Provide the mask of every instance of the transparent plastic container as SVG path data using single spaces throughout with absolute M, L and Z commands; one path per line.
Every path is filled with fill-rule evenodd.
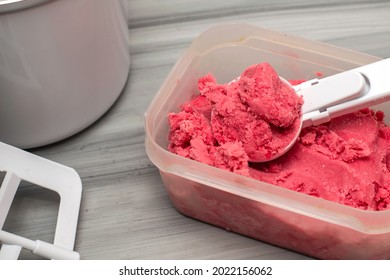
M 197 94 L 197 80 L 211 71 L 220 83 L 231 81 L 250 65 L 264 61 L 269 62 L 282 77 L 289 79 L 308 79 L 315 78 L 318 72 L 326 76 L 374 62 L 379 58 L 319 42 L 312 41 L 243 24 L 213 26 L 197 37 L 175 65 L 147 110 L 145 117 L 145 145 L 148 156 L 160 171 L 163 182 L 176 209 L 185 215 L 228 230 L 320 259 L 390 259 L 390 211 L 365 211 L 279 187 L 229 172 L 198 162 L 175 155 L 167 150 L 169 128 L 167 118 L 168 112 L 178 112 L 180 105 Z M 379 107 L 390 116 L 390 103 L 384 103 Z

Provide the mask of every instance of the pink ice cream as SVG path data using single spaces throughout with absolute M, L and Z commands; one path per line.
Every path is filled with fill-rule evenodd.
M 299 126 L 300 108 L 303 102 L 289 87 L 282 83 L 274 69 L 269 64 L 263 63 L 249 67 L 243 72 L 239 79 L 228 84 L 218 84 L 211 73 L 199 79 L 198 87 L 200 94 L 192 100 L 182 105 L 180 112 L 169 114 L 170 133 L 169 138 L 169 150 L 179 155 L 189 158 L 220 168 L 282 187 L 362 209 L 371 210 L 381 210 L 390 208 L 390 159 L 389 155 L 390 143 L 390 128 L 383 123 L 383 113 L 370 110 L 363 110 L 334 119 L 326 124 L 305 128 L 293 148 L 278 159 L 265 163 L 250 163 L 250 159 L 260 156 L 271 157 L 285 147 L 293 138 Z
M 171 127 L 170 150 L 187 157 L 189 153 L 198 153 L 201 145 L 213 146 L 207 153 L 202 153 L 203 162 L 214 162 L 215 151 L 214 143 L 210 143 L 210 139 L 217 142 L 218 157 L 222 154 L 233 156 L 230 152 L 222 151 L 231 146 L 242 146 L 247 156 L 244 160 L 260 161 L 269 160 L 284 152 L 299 132 L 300 124 L 300 109 L 303 102 L 301 97 L 297 95 L 291 87 L 282 82 L 274 69 L 267 62 L 262 64 L 254 65 L 245 70 L 237 80 L 223 85 L 217 83 L 214 77 L 210 74 L 200 79 L 199 84 L 200 96 L 182 107 L 182 115 L 171 116 Z M 189 120 L 202 123 L 200 134 L 178 128 L 177 123 L 188 125 Z M 208 138 L 200 141 L 197 136 Z M 192 157 L 199 160 L 200 154 Z M 184 139 L 182 132 L 188 132 Z M 191 115 L 190 119 L 186 119 L 189 113 Z M 186 141 L 192 142 L 189 146 Z

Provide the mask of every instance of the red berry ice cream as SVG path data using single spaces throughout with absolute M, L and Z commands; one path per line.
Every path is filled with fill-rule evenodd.
M 169 150 L 179 155 L 275 185 L 358 208 L 369 210 L 381 210 L 390 208 L 390 159 L 389 155 L 390 141 L 390 128 L 383 123 L 384 114 L 367 109 L 333 119 L 329 122 L 321 125 L 308 127 L 303 130 L 294 146 L 285 155 L 266 163 L 255 163 L 253 159 L 258 158 L 272 159 L 274 155 L 281 152 L 294 138 L 300 127 L 300 111 L 303 100 L 289 86 L 282 82 L 274 69 L 267 62 L 248 67 L 238 79 L 227 84 L 219 84 L 210 73 L 198 80 L 199 95 L 181 106 L 180 112 L 169 114 L 170 133 L 169 138 Z

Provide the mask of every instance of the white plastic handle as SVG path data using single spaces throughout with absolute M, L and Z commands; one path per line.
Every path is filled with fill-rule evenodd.
M 333 105 L 341 103 L 361 96 L 365 93 L 366 85 L 365 79 L 363 77 L 360 73 L 352 71 L 348 71 L 336 75 L 321 79 L 314 79 L 294 87 L 297 93 L 301 94 L 304 99 L 304 103 L 302 106 L 302 112 L 303 114 L 317 110 L 322 110 Z
M 39 240 L 34 241 L 11 233 L 1 230 L 0 231 L 0 240 L 7 244 L 13 244 L 27 249 L 34 253 L 49 259 L 62 260 L 79 260 L 80 258 L 79 253 L 65 248 L 61 247 Z
M 303 115 L 302 119 L 304 127 L 311 125 L 317 125 L 328 121 L 332 118 L 353 112 L 368 107 L 385 102 L 390 100 L 390 58 L 383 60 L 318 80 L 312 80 L 294 87 L 297 93 L 302 95 L 304 99 L 302 110 Z

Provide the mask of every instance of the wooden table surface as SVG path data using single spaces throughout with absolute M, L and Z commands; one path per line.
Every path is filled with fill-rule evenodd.
M 193 38 L 209 27 L 220 23 L 242 22 L 340 46 L 384 58 L 390 57 L 390 1 L 303 0 L 289 1 L 256 0 L 210 1 L 190 0 L 186 1 L 128 0 L 130 48 L 132 64 L 128 81 L 119 99 L 109 111 L 89 128 L 59 143 L 29 151 L 73 168 L 80 174 L 84 186 L 75 247 L 83 259 L 308 259 L 308 257 L 227 231 L 186 217 L 175 210 L 164 188 L 157 169 L 147 157 L 144 147 L 144 114 L 148 106 L 178 58 L 190 44 Z M 53 237 L 58 205 L 58 196 L 39 187 L 20 188 L 4 228 L 10 231 L 28 237 L 51 241 Z M 31 259 L 37 257 L 24 251 L 20 258 Z

